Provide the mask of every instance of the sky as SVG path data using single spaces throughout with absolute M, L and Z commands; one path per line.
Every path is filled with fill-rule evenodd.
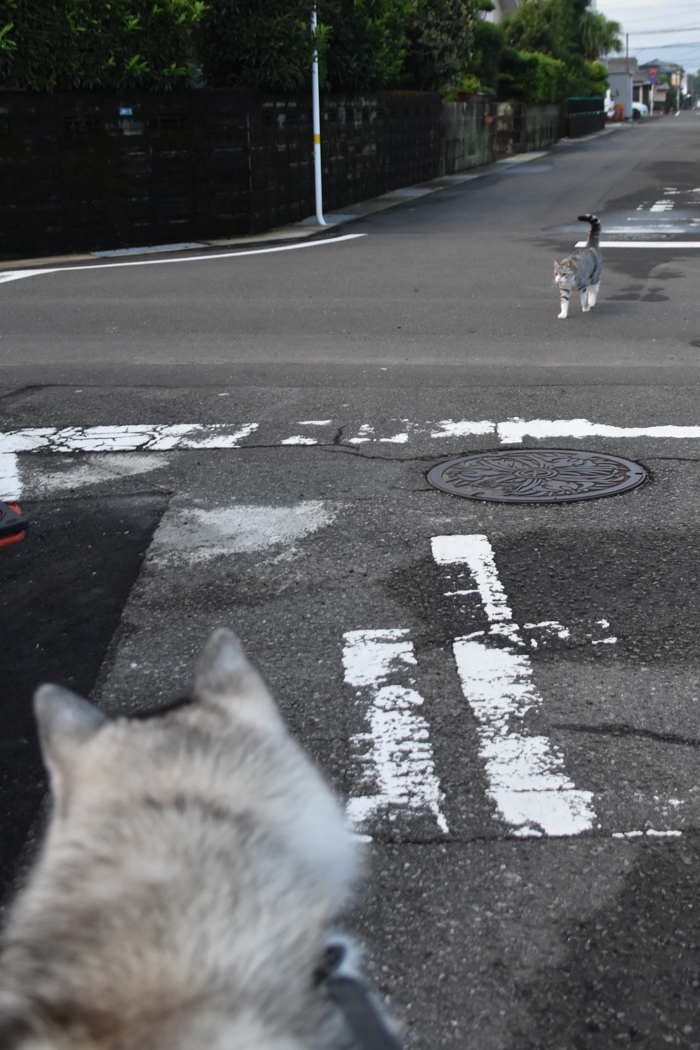
M 596 8 L 608 18 L 620 22 L 624 33 L 629 32 L 629 53 L 643 63 L 656 58 L 661 60 L 680 64 L 689 72 L 696 73 L 700 68 L 700 0 L 597 0 Z

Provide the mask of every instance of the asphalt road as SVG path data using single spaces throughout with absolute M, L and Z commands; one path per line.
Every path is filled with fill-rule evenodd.
M 368 971 L 405 1027 L 407 1043 L 500 1050 L 700 1047 L 700 763 L 700 625 L 697 607 L 700 503 L 700 299 L 700 116 L 687 113 L 562 145 L 524 164 L 498 165 L 342 228 L 318 243 L 263 254 L 148 256 L 148 265 L 87 264 L 0 282 L 1 479 L 4 497 L 18 496 L 33 525 L 25 542 L 0 551 L 3 725 L 0 821 L 5 886 L 11 885 L 39 821 L 42 778 L 27 709 L 32 687 L 47 676 L 82 691 L 115 713 L 168 701 L 187 687 L 196 654 L 210 630 L 223 623 L 236 629 L 279 699 L 290 725 L 349 801 L 349 814 L 374 841 L 368 887 L 348 921 L 369 943 Z M 624 456 L 644 465 L 649 480 L 625 496 L 545 506 L 473 502 L 438 491 L 425 481 L 430 466 L 472 451 L 520 447 L 585 449 Z M 596 310 L 560 321 L 551 268 L 586 232 L 575 216 L 590 210 L 603 218 L 604 278 Z

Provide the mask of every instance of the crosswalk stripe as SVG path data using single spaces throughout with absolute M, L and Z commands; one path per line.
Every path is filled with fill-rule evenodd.
M 405 679 L 406 669 L 416 666 L 413 643 L 408 639 L 409 629 L 353 630 L 344 634 L 343 660 L 346 684 L 355 687 L 359 705 L 363 706 L 368 732 L 356 733 L 350 740 L 359 753 L 359 763 L 363 771 L 362 781 L 371 788 L 371 793 L 355 795 L 348 801 L 347 811 L 350 822 L 360 828 L 366 828 L 370 819 L 386 812 L 389 820 L 395 818 L 397 807 L 431 813 L 441 831 L 447 834 L 448 826 L 441 808 L 443 795 L 436 776 L 428 724 L 419 711 L 425 700 L 412 686 L 415 682 L 410 678 L 408 687 L 396 678 Z
M 563 771 L 564 759 L 558 748 L 545 736 L 530 736 L 513 728 L 512 723 L 543 702 L 532 682 L 532 665 L 528 655 L 517 648 L 524 646 L 496 568 L 493 549 L 485 535 L 433 536 L 432 551 L 438 565 L 465 565 L 474 578 L 490 625 L 489 635 L 505 638 L 510 644 L 497 647 L 471 637 L 455 638 L 453 649 L 463 693 L 477 721 L 481 755 L 489 785 L 487 792 L 495 804 L 499 815 L 518 837 L 573 836 L 591 828 L 596 824 L 591 792 L 578 790 Z

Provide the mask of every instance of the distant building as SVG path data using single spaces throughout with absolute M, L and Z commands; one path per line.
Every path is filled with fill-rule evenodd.
M 621 57 L 607 58 L 608 73 L 622 73 L 629 70 L 633 75 L 633 92 L 632 101 L 642 103 L 648 106 L 651 112 L 651 85 L 646 67 L 639 67 L 637 59 L 631 56 L 627 58 Z
M 496 23 L 500 21 L 501 17 L 505 14 L 514 14 L 518 8 L 520 0 L 492 0 L 495 4 L 495 9 L 485 14 L 485 20 Z
M 654 111 L 665 111 L 669 85 L 665 83 L 658 83 L 659 74 L 667 74 L 671 79 L 683 73 L 682 67 L 676 64 L 668 63 L 655 59 L 642 64 L 639 68 L 650 80 L 656 80 L 652 90 L 653 107 Z

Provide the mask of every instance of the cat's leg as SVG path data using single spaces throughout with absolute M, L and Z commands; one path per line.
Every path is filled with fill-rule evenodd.
M 588 288 L 585 287 L 580 291 L 581 301 L 582 312 L 589 312 L 590 308 L 588 297 Z
M 560 313 L 558 314 L 558 318 L 567 318 L 569 305 L 570 291 L 567 289 L 560 288 Z
M 596 303 L 600 285 L 600 280 L 588 286 L 588 299 L 589 305 L 592 309 Z

